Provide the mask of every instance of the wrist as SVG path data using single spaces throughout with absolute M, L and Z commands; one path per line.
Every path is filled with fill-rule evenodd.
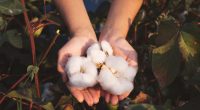
M 116 42 L 117 40 L 121 39 L 125 39 L 126 38 L 126 34 L 125 34 L 118 29 L 108 28 L 104 28 L 101 33 L 99 39 L 99 41 L 105 40 L 109 42 L 110 43 Z
M 85 27 L 87 28 L 78 28 L 74 31 L 71 32 L 71 36 L 76 37 L 87 37 L 85 38 L 96 40 L 96 35 L 93 29 L 91 28 L 89 28 Z

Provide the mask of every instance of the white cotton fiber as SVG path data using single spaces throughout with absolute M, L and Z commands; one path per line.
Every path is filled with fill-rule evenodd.
M 117 84 L 117 79 L 112 73 L 106 66 L 103 66 L 101 69 L 101 70 L 98 77 L 98 81 L 103 89 L 106 90 L 110 89 L 111 87 L 115 86 L 116 82 Z
M 66 65 L 66 69 L 65 67 L 68 76 L 70 85 L 74 86 L 80 89 L 84 89 L 85 88 L 94 86 L 97 82 L 97 75 L 98 77 L 97 69 L 94 63 L 91 62 L 91 61 L 84 57 L 77 57 L 79 56 L 74 57 L 72 56 L 68 61 Z
M 110 92 L 113 94 L 118 95 L 120 95 L 124 93 L 132 91 L 133 87 L 133 86 L 132 82 L 131 82 L 127 80 L 122 78 L 118 78 L 118 84 L 117 82 L 115 86 L 111 88 Z
M 69 84 L 76 87 L 80 89 L 84 89 L 88 87 L 92 87 L 98 83 L 99 83 L 103 90 L 109 92 L 114 95 L 120 95 L 127 92 L 131 92 L 134 88 L 133 81 L 136 75 L 138 67 L 132 67 L 128 65 L 128 63 L 123 57 L 119 56 L 113 56 L 113 50 L 110 44 L 106 41 L 102 41 L 99 45 L 99 43 L 95 43 L 90 46 L 87 50 L 87 57 L 73 56 L 69 59 L 65 67 L 65 72 L 67 73 L 69 80 Z M 99 70 L 99 75 L 98 72 L 97 67 Z
M 101 47 L 103 51 L 104 52 L 109 55 L 113 55 L 113 50 L 111 46 L 108 42 L 103 40 L 102 42 L 101 40 Z
M 83 57 L 77 56 L 73 56 L 69 58 L 67 63 L 65 67 L 65 73 L 67 73 L 70 77 L 73 73 L 74 74 L 79 72 L 82 64 Z
M 128 67 L 128 63 L 126 62 L 127 61 L 122 58 L 123 57 L 116 56 L 108 56 L 106 59 L 106 63 L 105 61 L 106 67 L 107 65 L 110 69 L 112 67 L 113 68 L 119 72 L 124 72 L 127 67 Z
M 90 58 L 96 65 L 100 65 L 104 63 L 106 58 L 106 54 L 103 52 L 99 50 L 92 50 L 91 54 L 88 54 L 88 58 Z
M 124 77 L 130 81 L 133 81 L 136 75 L 137 71 L 137 67 L 133 68 L 135 67 L 130 67 L 130 66 L 122 73 L 121 73 Z

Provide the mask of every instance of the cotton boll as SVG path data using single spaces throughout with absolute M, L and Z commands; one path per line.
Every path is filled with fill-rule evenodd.
M 91 45 L 87 50 L 100 50 L 100 46 L 99 43 L 95 43 Z
M 83 89 L 87 86 L 81 82 L 83 79 L 82 75 L 79 73 L 76 74 L 72 75 L 74 76 L 69 77 L 69 84 L 72 86 L 74 86 L 80 89 Z
M 65 73 L 66 73 L 70 76 L 75 73 L 78 73 L 80 70 L 82 63 L 83 58 L 79 56 L 73 56 L 69 58 L 67 63 L 65 67 Z
M 117 79 L 112 73 L 106 66 L 103 66 L 101 69 L 101 70 L 98 77 L 98 81 L 103 89 L 106 90 L 108 90 L 114 86 L 116 86 L 114 85 L 118 82 Z
M 67 76 L 68 75 L 70 85 L 74 86 L 80 89 L 84 89 L 85 88 L 94 86 L 97 82 L 97 75 L 98 77 L 97 69 L 94 63 L 93 63 L 89 60 L 87 59 L 89 58 L 81 57 L 74 57 L 72 56 L 69 60 L 66 65 L 66 71 L 68 72 Z
M 111 93 L 116 95 L 120 95 L 124 93 L 129 92 L 133 90 L 133 86 L 132 82 L 129 81 L 123 78 L 118 78 L 118 83 L 116 83 L 116 85 L 111 88 L 110 91 Z
M 120 95 L 124 93 L 129 92 L 133 89 L 133 84 L 132 82 L 136 74 L 137 70 L 138 69 L 128 66 L 128 62 L 126 62 L 126 60 L 121 57 L 117 56 L 108 56 L 106 59 L 105 64 L 101 69 L 100 73 L 98 77 L 98 80 L 103 89 L 111 93 L 112 94 L 116 95 Z
M 90 75 L 92 74 L 84 74 L 83 77 L 84 83 L 88 86 L 86 87 L 91 87 L 97 84 L 97 75 L 95 76 Z
M 93 50 L 92 49 L 91 54 L 88 54 L 88 58 L 90 58 L 94 64 L 95 63 L 97 65 L 101 65 L 105 62 L 106 56 L 106 55 L 103 51 L 97 50 Z
M 94 86 L 97 82 L 97 79 L 93 76 L 89 75 L 91 74 L 78 73 L 80 74 L 75 74 L 69 78 L 69 82 L 71 86 L 74 86 L 80 89 L 84 89 L 85 88 Z
M 110 44 L 106 41 L 101 41 L 101 47 L 104 52 L 109 55 L 113 55 L 113 50 Z
M 86 54 L 87 52 L 87 57 L 91 59 L 91 61 L 97 65 L 97 66 L 101 65 L 105 62 L 106 56 L 106 54 L 100 49 L 100 45 L 97 43 L 95 43 L 88 48 Z
M 138 68 L 136 67 L 134 68 L 129 66 L 123 73 L 120 74 L 124 76 L 122 77 L 124 77 L 130 81 L 133 81 L 136 75 Z
M 85 61 L 87 62 L 83 62 L 82 67 L 84 70 L 84 74 L 88 74 L 94 77 L 97 77 L 98 74 L 97 69 L 94 63 L 93 63 L 89 61 Z
M 92 44 L 87 50 L 86 53 L 87 55 L 91 55 L 92 54 L 94 50 L 99 50 L 100 52 L 100 45 L 97 43 Z
M 128 66 L 128 64 L 125 59 L 121 58 L 123 57 L 115 56 L 108 56 L 106 59 L 105 63 L 107 67 L 112 68 L 119 72 L 124 72 Z

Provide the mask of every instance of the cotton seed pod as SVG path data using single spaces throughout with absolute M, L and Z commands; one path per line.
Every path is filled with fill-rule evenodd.
M 94 63 L 91 62 L 91 61 L 84 57 L 77 56 L 74 56 L 70 57 L 66 65 L 65 70 L 69 79 L 69 84 L 72 86 L 74 86 L 80 89 L 84 89 L 85 88 L 94 86 L 97 82 L 97 78 L 98 74 L 97 73 L 97 69 Z
M 106 58 L 105 65 L 103 65 L 101 69 L 98 77 L 98 81 L 103 89 L 115 95 L 120 95 L 126 92 L 130 92 L 134 87 L 133 86 L 133 81 L 137 71 L 137 68 L 134 68 L 128 65 L 128 61 L 127 63 L 126 60 L 121 57 L 117 56 L 109 56 Z

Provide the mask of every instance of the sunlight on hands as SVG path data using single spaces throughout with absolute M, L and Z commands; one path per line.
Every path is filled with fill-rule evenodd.
M 81 55 L 85 54 L 86 49 L 92 44 L 97 41 L 95 36 L 91 37 L 89 36 L 85 37 L 84 35 L 76 35 L 59 50 L 58 57 L 58 64 L 57 68 L 58 70 L 62 75 L 63 80 L 70 91 L 75 98 L 80 102 L 86 101 L 86 103 L 90 106 L 99 102 L 100 92 L 99 88 L 96 87 L 84 89 L 85 90 L 79 90 L 78 88 L 70 86 L 67 82 L 68 81 L 64 70 L 65 65 L 69 57 L 75 55 Z
M 135 50 L 133 48 L 125 39 L 121 38 L 115 40 L 111 40 L 109 41 L 113 49 L 114 55 L 124 57 L 122 58 L 126 59 L 130 66 L 135 67 L 139 66 L 138 65 L 137 60 L 137 54 Z M 112 103 L 110 104 L 114 105 L 118 104 L 119 101 L 124 99 L 124 98 L 128 97 L 128 96 L 131 92 L 132 91 L 127 91 L 127 92 L 120 95 L 113 95 L 107 92 L 102 90 L 103 93 L 102 93 L 105 98 L 105 99 L 107 103 Z

